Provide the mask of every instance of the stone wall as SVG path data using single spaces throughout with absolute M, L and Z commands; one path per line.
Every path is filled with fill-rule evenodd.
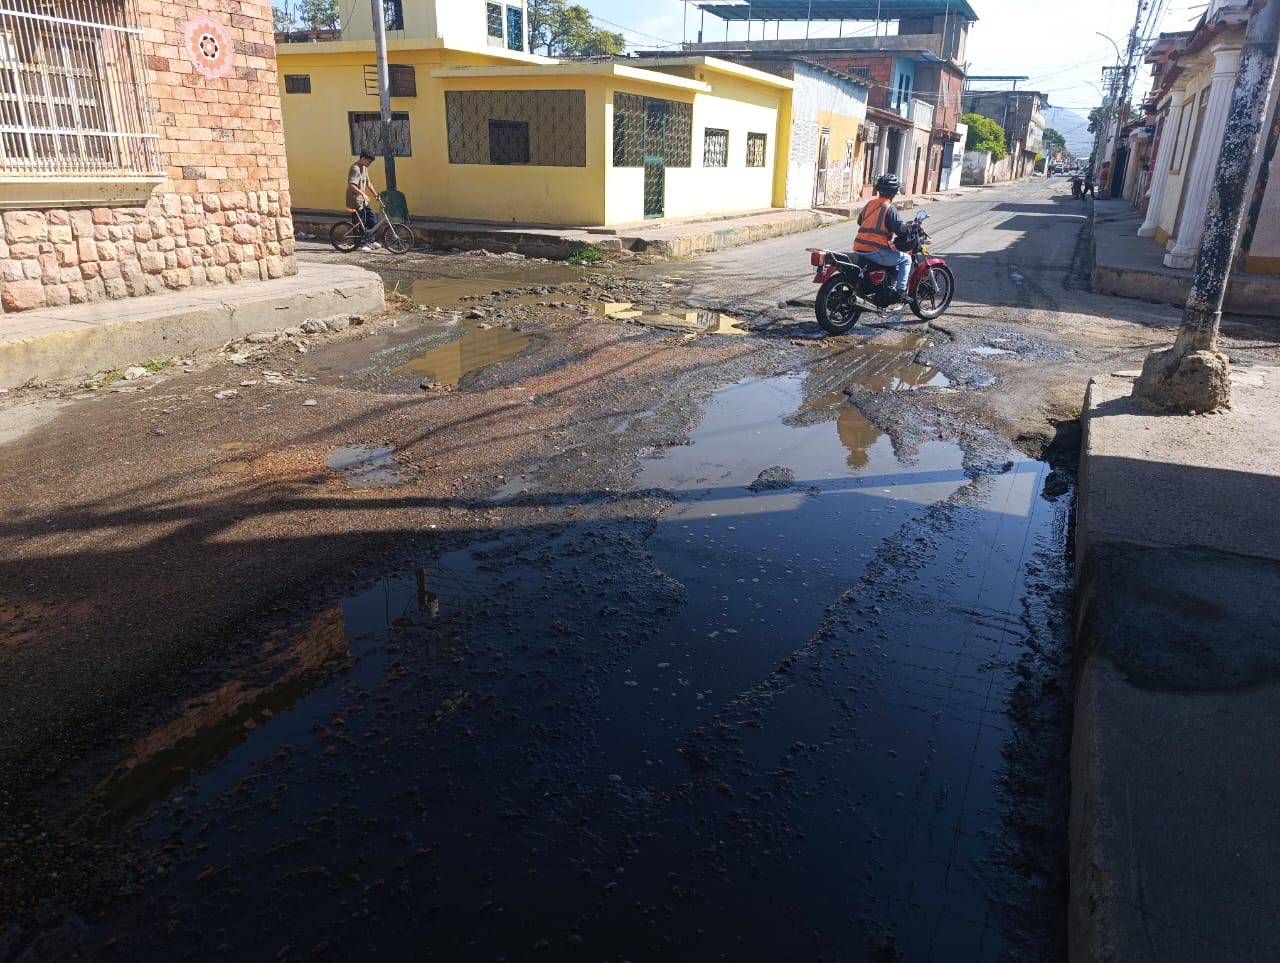
M 77 200 L 74 186 L 65 189 L 67 200 L 32 209 L 5 209 L 0 244 L 0 309 L 4 312 L 136 296 L 200 285 L 256 281 L 297 273 L 270 3 L 247 0 L 222 0 L 210 15 L 197 3 L 137 0 L 135 15 L 142 30 L 152 115 L 164 178 L 143 204 Z

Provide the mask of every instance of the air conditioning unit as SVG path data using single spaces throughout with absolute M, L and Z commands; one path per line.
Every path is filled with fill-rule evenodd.
M 868 123 L 862 126 L 859 130 L 859 139 L 870 144 L 875 144 L 879 142 L 880 133 L 880 129 L 876 124 Z

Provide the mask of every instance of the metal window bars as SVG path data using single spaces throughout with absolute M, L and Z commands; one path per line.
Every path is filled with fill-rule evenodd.
M 159 162 L 158 139 L 153 130 L 142 34 L 133 0 L 0 0 L 0 175 L 154 175 L 163 173 Z
M 756 133 L 748 132 L 747 138 L 746 167 L 766 167 L 766 155 L 767 135 L 763 133 Z

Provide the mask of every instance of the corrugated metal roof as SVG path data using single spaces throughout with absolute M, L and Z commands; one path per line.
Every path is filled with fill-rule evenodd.
M 737 3 L 712 2 L 696 4 L 697 8 L 723 20 L 814 21 L 848 20 L 853 21 L 894 20 L 939 16 L 950 13 L 975 22 L 978 17 L 966 0 L 743 0 Z

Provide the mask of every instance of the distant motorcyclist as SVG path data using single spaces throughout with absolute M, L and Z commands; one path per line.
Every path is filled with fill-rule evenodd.
M 888 173 L 878 178 L 874 186 L 876 196 L 865 207 L 858 220 L 859 228 L 854 245 L 855 252 L 873 262 L 888 267 L 896 267 L 895 290 L 898 302 L 911 303 L 912 299 L 907 291 L 911 262 L 910 254 L 897 249 L 894 244 L 896 238 L 906 233 L 906 224 L 892 205 L 892 201 L 902 187 L 896 174 Z
M 1071 182 L 1072 196 L 1076 199 L 1082 198 L 1082 180 L 1080 172 L 1078 170 L 1072 173 Z

